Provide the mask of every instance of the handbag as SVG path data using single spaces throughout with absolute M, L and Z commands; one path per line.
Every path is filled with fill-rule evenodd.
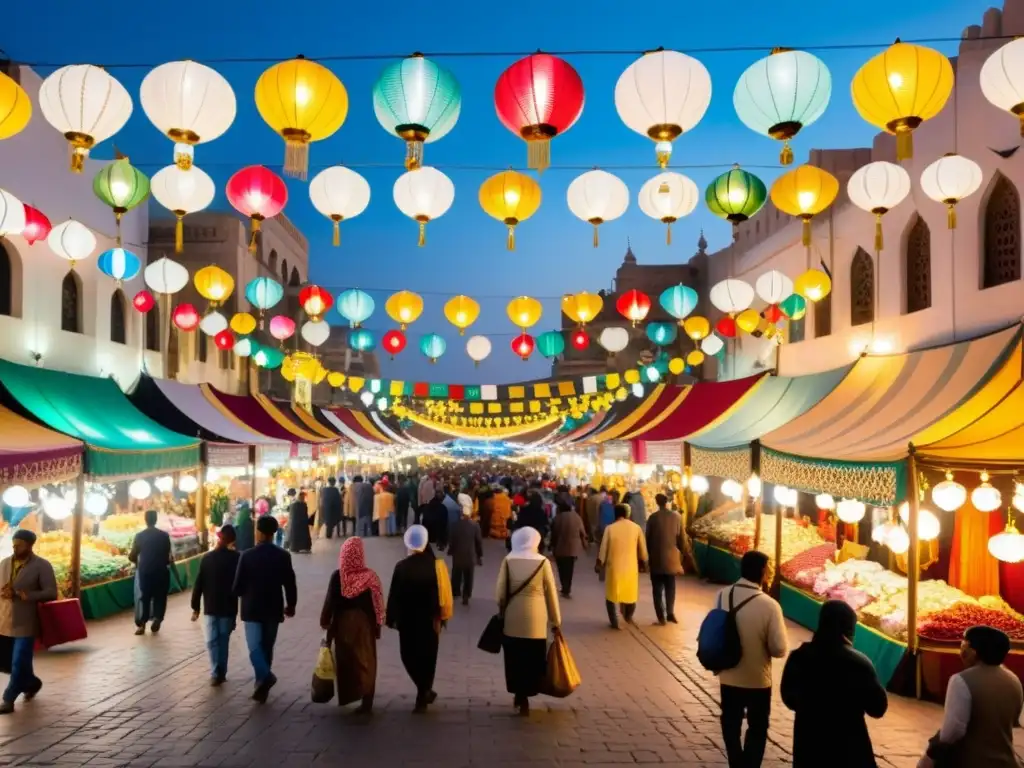
M 334 697 L 335 689 L 335 674 L 334 663 L 330 648 L 329 641 L 325 639 L 321 643 L 318 653 L 316 665 L 313 673 L 311 685 L 311 700 L 315 703 L 327 703 Z
M 39 628 L 39 634 L 38 645 L 44 648 L 48 648 L 67 643 L 86 639 L 88 635 L 80 601 L 74 598 L 47 602 L 38 604 L 37 609 Z
M 506 588 L 506 596 L 501 610 L 490 619 L 483 632 L 478 643 L 478 648 L 488 653 L 496 654 L 501 651 L 504 634 L 504 612 L 511 600 L 530 584 L 545 565 L 546 560 L 542 560 L 536 570 L 521 584 L 513 591 L 509 592 L 509 575 L 507 561 L 503 565 L 505 570 Z
M 557 698 L 566 698 L 581 684 L 581 678 L 578 669 L 561 632 L 556 629 L 553 641 L 548 650 L 547 659 L 546 673 L 541 686 L 541 693 Z

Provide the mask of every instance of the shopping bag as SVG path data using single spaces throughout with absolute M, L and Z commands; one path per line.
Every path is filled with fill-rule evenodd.
M 489 621 L 484 630 L 478 642 L 478 648 L 483 651 L 493 654 L 497 654 L 501 652 L 504 633 L 503 629 L 504 625 L 502 614 L 495 614 Z
M 553 697 L 560 698 L 568 697 L 581 683 L 580 674 L 563 636 L 560 631 L 556 631 L 551 645 L 548 650 L 546 674 L 540 692 Z
M 88 634 L 80 602 L 78 599 L 66 599 L 41 603 L 37 606 L 40 631 L 37 643 L 44 648 L 51 648 L 55 646 L 80 640 L 87 638 Z
M 334 697 L 335 687 L 335 672 L 333 659 L 329 645 L 325 640 L 319 650 L 316 665 L 313 673 L 311 687 L 311 700 L 315 703 L 327 703 Z
M 4 635 L 0 635 L 0 673 L 10 675 L 12 671 L 13 651 L 13 638 Z

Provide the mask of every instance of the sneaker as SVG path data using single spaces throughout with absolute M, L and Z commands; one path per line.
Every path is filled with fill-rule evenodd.
M 145 634 L 145 626 L 140 626 L 135 630 L 134 634 L 137 636 L 141 636 Z
M 270 689 L 276 684 L 277 680 L 273 674 L 271 674 L 264 680 L 257 684 L 252 696 L 253 700 L 261 704 L 266 702 L 267 700 Z
M 15 710 L 13 702 L 3 701 L 0 704 L 0 715 L 13 713 Z
M 219 676 L 215 676 L 210 678 L 210 687 L 219 687 L 225 682 L 225 678 Z
M 43 684 L 41 680 L 39 680 L 32 690 L 24 692 L 23 697 L 24 701 L 31 701 L 42 690 Z
M 677 618 L 673 615 L 669 615 L 667 618 L 668 622 L 675 624 L 679 623 Z

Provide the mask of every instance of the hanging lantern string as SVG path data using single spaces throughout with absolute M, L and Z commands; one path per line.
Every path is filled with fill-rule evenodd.
M 338 165 L 352 169 L 406 170 L 403 163 L 383 162 L 342 162 L 309 165 L 309 171 L 321 170 Z M 506 171 L 529 172 L 529 168 L 504 165 L 467 164 L 440 164 L 431 166 L 439 170 L 450 171 Z M 693 164 L 675 164 L 668 166 L 667 170 L 709 170 L 731 168 L 738 164 L 734 161 Z M 651 164 L 600 164 L 601 170 L 624 170 L 651 171 Z M 230 168 L 235 169 L 254 164 L 250 161 L 229 162 L 225 161 L 203 162 L 203 168 Z M 594 165 L 555 165 L 550 166 L 545 170 L 578 172 L 592 170 Z M 752 163 L 739 163 L 744 169 L 781 170 L 783 166 L 776 164 Z M 132 162 L 137 167 L 163 167 L 167 165 L 166 161 L 156 160 L 147 162 Z M 283 169 L 282 163 L 265 162 L 258 164 L 271 169 Z M 92 155 L 101 162 L 107 162 Z
M 451 51 L 423 52 L 424 57 L 432 58 L 471 59 L 500 58 L 516 59 L 535 54 L 535 50 Z M 607 49 L 543 50 L 548 54 L 561 57 L 638 57 L 658 46 L 645 48 Z M 402 59 L 408 56 L 408 51 L 305 56 L 306 59 L 322 63 L 391 60 Z M 777 47 L 775 43 L 739 45 L 680 47 L 680 51 L 690 55 L 761 52 Z M 811 52 L 877 49 L 887 49 L 892 43 L 892 39 L 881 42 L 868 42 L 837 44 L 792 44 L 790 48 Z M 287 59 L 292 54 L 284 54 L 277 56 L 201 58 L 187 57 L 207 65 L 234 65 L 275 63 Z M 152 68 L 166 62 L 162 61 L 104 62 L 96 65 L 108 70 L 117 69 Z M 960 36 L 943 36 L 900 39 L 905 43 L 932 45 L 963 42 Z M 26 61 L 14 60 L 15 64 L 39 69 L 59 68 L 79 61 Z M 1016 35 L 980 35 L 971 41 L 1007 41 L 1015 39 Z

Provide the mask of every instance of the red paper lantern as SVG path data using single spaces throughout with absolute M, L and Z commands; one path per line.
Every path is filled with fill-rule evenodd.
M 52 228 L 51 222 L 41 211 L 27 204 L 24 204 L 25 218 L 25 226 L 21 234 L 31 246 L 37 241 L 45 239 L 49 234 Z
M 192 304 L 187 303 L 183 303 L 176 306 L 172 312 L 172 323 L 180 330 L 186 332 L 192 332 L 197 328 L 200 322 L 200 316 L 197 310 Z
M 535 341 L 531 335 L 524 333 L 515 338 L 511 343 L 512 351 L 524 360 L 528 360 L 535 347 Z
M 333 306 L 333 299 L 327 291 L 316 285 L 309 285 L 301 290 L 299 294 L 299 301 L 304 310 L 312 320 L 317 321 Z
M 586 350 L 590 344 L 590 337 L 584 330 L 577 330 L 570 335 L 570 342 L 575 349 L 581 351 Z
M 495 104 L 498 116 L 504 126 L 528 143 L 528 166 L 541 171 L 550 166 L 550 140 L 568 130 L 580 116 L 584 103 L 584 89 L 582 80 L 574 68 L 565 60 L 543 53 L 536 53 L 515 62 L 500 75 L 495 87 Z
M 133 307 L 139 312 L 144 314 L 150 311 L 155 305 L 155 297 L 147 290 L 140 290 L 134 297 L 132 301 Z
M 778 305 L 772 304 L 765 308 L 762 314 L 765 320 L 773 324 L 778 322 L 784 315 Z
M 226 193 L 229 203 L 238 211 L 251 219 L 251 236 L 249 246 L 250 253 L 256 254 L 256 233 L 260 231 L 261 222 L 278 214 L 283 210 L 288 198 L 287 188 L 283 180 L 270 170 L 260 165 L 255 165 L 244 168 L 233 175 L 227 182 Z
M 736 322 L 733 317 L 726 315 L 721 318 L 716 324 L 716 332 L 721 336 L 728 338 L 736 338 L 738 331 Z
M 621 295 L 616 302 L 616 309 L 624 317 L 631 322 L 634 327 L 646 318 L 651 308 L 651 301 L 648 295 L 636 289 L 632 289 Z
M 221 350 L 231 350 L 235 343 L 234 334 L 228 328 L 214 335 L 214 342 L 217 348 Z
M 390 330 L 383 335 L 382 342 L 383 346 L 393 360 L 395 355 L 403 351 L 406 346 L 407 342 L 405 334 L 397 330 Z

